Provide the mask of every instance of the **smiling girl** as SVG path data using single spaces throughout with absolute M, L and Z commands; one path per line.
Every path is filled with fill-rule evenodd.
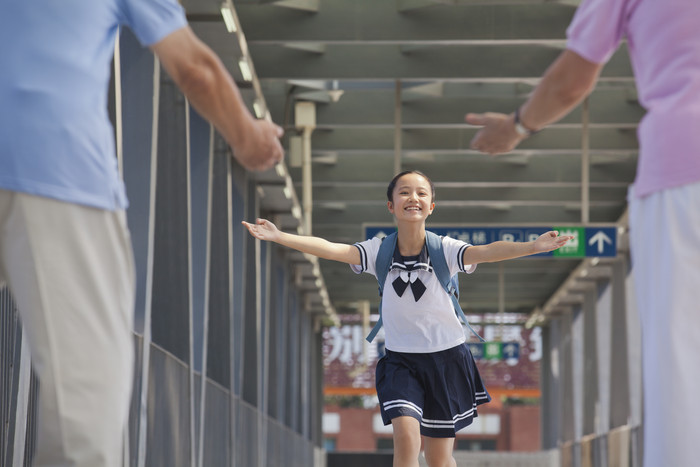
M 491 401 L 467 345 L 463 328 L 455 313 L 451 300 L 433 272 L 426 245 L 425 221 L 434 209 L 435 190 L 432 181 L 420 171 L 406 171 L 394 176 L 387 189 L 387 207 L 397 223 L 397 244 L 386 280 L 383 296 L 382 316 L 385 332 L 386 355 L 378 362 L 376 370 L 376 387 L 384 423 L 393 425 L 394 449 L 394 466 L 417 466 L 422 436 L 426 461 L 430 467 L 456 466 L 452 453 L 456 432 L 469 425 L 477 415 L 476 406 Z M 326 259 L 348 263 L 355 273 L 367 272 L 376 276 L 375 263 L 382 240 L 375 238 L 352 245 L 333 243 L 318 237 L 296 235 L 279 231 L 272 222 L 259 218 L 255 224 L 243 222 L 253 236 Z M 572 238 L 550 230 L 532 242 L 495 242 L 477 247 L 449 237 L 442 237 L 443 251 L 452 276 L 458 272 L 472 273 L 479 263 L 500 261 L 555 250 Z

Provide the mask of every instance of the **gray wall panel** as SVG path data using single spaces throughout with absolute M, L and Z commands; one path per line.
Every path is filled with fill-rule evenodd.
M 258 248 L 251 236 L 247 241 L 247 246 L 244 252 L 245 258 L 245 272 L 247 284 L 244 291 L 245 299 L 243 326 L 243 373 L 241 397 L 243 401 L 257 407 L 260 402 L 259 397 L 259 376 L 261 357 L 259 349 L 261 336 L 261 309 L 257 299 L 260 288 L 260 272 Z M 247 186 L 245 199 L 247 218 L 254 221 L 257 211 L 256 188 L 252 183 Z
M 136 465 L 138 456 L 138 447 L 139 427 L 141 402 L 139 397 L 141 385 L 141 367 L 140 363 L 143 357 L 143 336 L 136 335 L 134 338 L 134 359 L 136 363 L 134 370 L 134 377 L 128 424 L 129 427 L 128 446 L 129 465 Z
M 153 342 L 163 347 L 185 362 L 189 362 L 189 310 L 188 205 L 187 189 L 188 179 L 188 165 L 186 147 L 185 100 L 170 78 L 162 71 L 161 80 L 158 139 L 158 167 L 156 199 L 152 315 L 152 336 Z
M 8 290 L 0 287 L 0 382 L 2 391 L 0 395 L 0 449 L 0 465 L 10 465 L 13 457 L 13 448 L 15 437 L 15 418 L 17 399 L 17 387 L 20 367 L 19 363 L 21 340 L 21 328 L 16 308 Z
M 190 432 L 189 389 L 188 368 L 180 361 L 157 347 L 152 347 L 151 352 L 148 401 L 148 425 L 146 466 L 151 467 L 184 467 L 190 465 Z
M 233 384 L 234 394 L 240 395 L 242 390 L 243 356 L 243 341 L 245 298 L 245 291 L 248 285 L 246 252 L 249 240 L 241 221 L 248 219 L 246 208 L 246 201 L 248 181 L 244 170 L 234 163 L 231 172 L 232 221 L 233 249 L 233 311 L 232 332 L 232 358 Z M 222 144 L 219 138 L 217 147 Z
M 253 467 L 258 466 L 258 434 L 260 417 L 258 412 L 254 407 L 240 399 L 238 409 L 239 418 L 237 427 L 236 446 L 237 450 L 236 455 L 237 461 L 236 465 L 242 467 L 248 466 Z
M 213 159 L 212 200 L 212 210 L 210 244 L 211 250 L 210 265 L 208 345 L 207 376 L 227 388 L 231 388 L 231 325 L 233 292 L 231 288 L 231 221 L 229 215 L 231 199 L 230 188 L 230 165 L 228 156 L 224 153 L 216 152 Z
M 192 320 L 193 350 L 193 366 L 196 371 L 201 371 L 203 362 L 204 328 L 206 322 L 204 307 L 206 303 L 206 277 L 207 261 L 209 194 L 210 188 L 209 183 L 210 165 L 211 159 L 210 155 L 211 125 L 190 107 L 189 112 L 190 154 L 190 170 L 191 236 Z
M 217 384 L 212 382 L 207 382 L 206 388 L 207 394 L 205 414 L 205 425 L 204 448 L 203 466 L 231 466 L 230 431 L 229 417 L 225 416 L 230 412 L 230 392 Z

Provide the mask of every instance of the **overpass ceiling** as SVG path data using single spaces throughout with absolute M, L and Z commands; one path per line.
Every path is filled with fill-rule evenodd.
M 437 185 L 437 206 L 428 224 L 465 226 L 576 225 L 582 223 L 582 106 L 556 124 L 522 143 L 513 153 L 495 158 L 476 153 L 468 148 L 476 129 L 463 122 L 466 112 L 498 111 L 508 113 L 523 103 L 544 71 L 565 47 L 565 32 L 579 2 L 543 0 L 244 0 L 233 2 L 260 89 L 273 120 L 286 127 L 285 146 L 295 134 L 294 103 L 301 101 L 315 102 L 317 126 L 312 135 L 313 185 L 313 233 L 333 241 L 351 243 L 363 239 L 362 223 L 390 224 L 392 219 L 386 208 L 385 189 L 394 172 L 397 135 L 397 101 L 400 112 L 400 168 L 420 170 L 429 175 Z M 624 43 L 602 71 L 599 83 L 589 99 L 590 172 L 588 214 L 590 223 L 616 223 L 625 211 L 627 186 L 633 181 L 638 152 L 636 128 L 644 112 L 638 102 L 627 51 Z M 560 259 L 523 259 L 503 263 L 505 312 L 527 313 L 544 304 L 580 261 Z M 237 65 L 242 49 L 223 25 L 219 1 L 185 0 L 183 4 L 195 32 L 218 52 L 248 96 Z M 373 277 L 354 278 L 348 266 L 321 260 L 321 267 L 331 300 L 339 312 L 354 311 L 353 302 L 369 299 L 376 305 L 377 287 Z M 485 264 L 462 282 L 462 303 L 468 313 L 491 313 L 499 310 L 499 266 Z M 301 170 L 288 163 L 297 194 L 301 198 Z

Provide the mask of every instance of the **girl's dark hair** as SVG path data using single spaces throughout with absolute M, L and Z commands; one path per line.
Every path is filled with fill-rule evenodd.
M 434 184 L 430 178 L 422 172 L 417 170 L 408 170 L 402 172 L 398 174 L 392 179 L 387 188 L 387 197 L 388 201 L 393 202 L 393 191 L 399 179 L 405 175 L 410 174 L 415 174 L 420 176 L 426 179 L 430 185 L 431 193 L 431 201 L 434 202 L 435 198 L 435 188 Z

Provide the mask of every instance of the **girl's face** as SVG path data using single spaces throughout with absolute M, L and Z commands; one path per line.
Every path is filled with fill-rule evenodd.
M 432 192 L 429 182 L 423 177 L 414 173 L 410 173 L 401 177 L 397 182 L 394 188 L 392 196 L 393 201 L 388 201 L 388 208 L 398 221 L 424 221 L 432 212 L 435 206 L 432 200 Z

